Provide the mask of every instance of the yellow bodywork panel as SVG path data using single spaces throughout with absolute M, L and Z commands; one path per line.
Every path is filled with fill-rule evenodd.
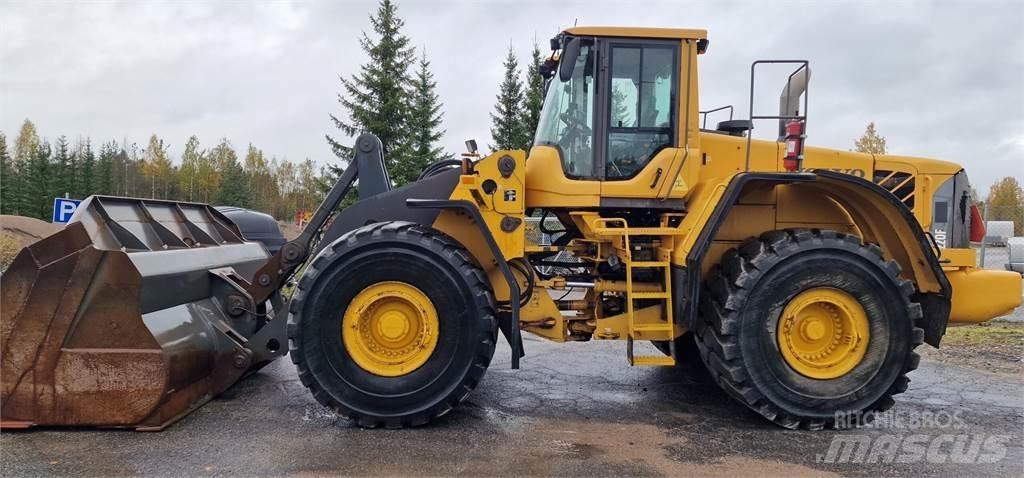
M 594 180 L 575 180 L 567 178 L 564 174 L 558 150 L 551 146 L 540 145 L 532 147 L 529 161 L 526 165 L 527 189 L 526 198 L 526 207 L 531 208 L 591 208 L 600 206 L 601 182 Z
M 952 306 L 949 321 L 949 325 L 968 325 L 983 322 L 1010 313 L 1022 303 L 1022 280 L 1017 272 L 979 269 L 976 265 L 976 250 L 968 248 L 941 249 L 940 262 L 952 289 Z
M 700 233 L 706 225 L 722 197 L 731 178 L 731 177 L 717 178 L 699 183 L 690 191 L 690 197 L 688 203 L 694 205 L 680 223 L 679 227 L 682 235 L 681 240 L 676 242 L 676 247 L 672 254 L 672 263 L 681 265 L 686 263 L 686 259 L 693 247 Z
M 574 27 L 566 29 L 565 32 L 575 36 L 595 36 L 641 38 L 674 39 L 692 39 L 694 40 L 707 38 L 707 30 L 703 29 L 668 28 L 623 27 L 605 26 L 586 26 L 582 27 Z
M 817 169 L 824 169 L 871 180 L 874 168 L 874 160 L 871 154 L 808 146 L 805 150 L 805 158 L 802 164 L 802 170 L 811 171 Z M 778 169 L 783 171 L 782 162 L 782 155 L 780 155 Z
M 506 261 L 523 257 L 525 249 L 525 187 L 526 167 L 525 152 L 520 150 L 502 151 L 495 152 L 475 163 L 471 174 L 462 174 L 456 187 L 450 196 L 451 200 L 468 201 L 477 208 L 486 226 Z M 456 239 L 467 248 L 487 274 L 498 300 L 509 300 L 509 288 L 487 243 L 473 217 L 459 209 L 442 210 L 432 226 Z M 499 162 L 505 157 L 511 158 L 515 164 L 509 175 L 504 175 L 499 168 Z
M 1020 274 L 1009 271 L 986 270 L 974 268 L 966 268 L 957 270 L 947 270 L 946 275 L 953 290 L 952 307 L 949 320 L 951 325 L 967 325 L 986 321 L 1010 313 L 1021 304 L 1022 284 Z
M 976 250 L 969 248 L 945 248 L 940 250 L 940 263 L 945 270 L 956 268 L 971 268 L 976 267 Z

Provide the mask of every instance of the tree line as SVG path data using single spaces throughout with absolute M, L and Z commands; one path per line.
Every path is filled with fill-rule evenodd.
M 296 211 L 313 209 L 351 160 L 350 138 L 367 131 L 376 135 L 383 143 L 386 164 L 395 187 L 414 181 L 428 164 L 455 157 L 437 144 L 446 132 L 442 127 L 443 113 L 426 50 L 416 51 L 407 35 L 395 1 L 381 0 L 376 11 L 370 15 L 371 35 L 364 32 L 358 41 L 369 59 L 352 76 L 342 78 L 337 100 L 343 113 L 328 115 L 341 137 L 326 135 L 327 143 L 338 160 L 322 169 L 309 159 L 297 163 L 269 156 L 252 144 L 237 150 L 226 137 L 206 149 L 197 136 L 190 136 L 179 154 L 172 154 L 171 146 L 154 133 L 145 145 L 113 140 L 100 143 L 83 136 L 74 140 L 62 135 L 51 141 L 39 134 L 34 123 L 27 118 L 9 148 L 5 134 L 0 131 L 0 213 L 50 219 L 54 197 L 82 198 L 94 194 L 202 202 L 259 209 L 283 220 L 294 216 Z M 524 80 L 511 44 L 503 64 L 504 73 L 491 119 L 492 149 L 530 149 L 543 99 L 543 81 L 538 71 L 543 58 L 535 42 Z
M 69 197 L 79 199 L 96 194 L 211 203 L 257 209 L 281 218 L 292 218 L 296 211 L 315 208 L 323 194 L 322 172 L 310 158 L 300 162 L 265 156 L 264 152 L 251 144 L 240 154 L 226 137 L 210 148 L 204 150 L 197 136 L 190 136 L 176 162 L 172 158 L 170 145 L 153 133 L 145 147 L 125 141 L 110 140 L 97 145 L 88 137 L 80 137 L 73 142 L 62 134 L 51 142 L 39 134 L 34 123 L 26 118 L 10 148 L 5 134 L 0 131 L 0 213 L 50 219 L 54 197 Z

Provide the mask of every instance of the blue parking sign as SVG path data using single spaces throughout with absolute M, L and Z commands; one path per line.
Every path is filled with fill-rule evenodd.
M 52 218 L 52 223 L 67 223 L 71 218 L 81 201 L 79 200 L 64 198 L 54 198 L 54 202 Z

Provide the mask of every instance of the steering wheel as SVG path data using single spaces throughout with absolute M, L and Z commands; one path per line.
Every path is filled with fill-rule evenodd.
M 559 115 L 559 119 L 566 125 L 567 131 L 573 131 L 582 135 L 590 135 L 592 130 L 577 118 L 568 114 L 568 112 L 564 112 Z

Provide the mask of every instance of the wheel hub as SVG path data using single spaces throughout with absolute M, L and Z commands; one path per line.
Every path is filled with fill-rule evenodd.
M 816 379 L 833 379 L 843 376 L 857 366 L 863 359 L 869 340 L 869 321 L 864 309 L 856 299 L 847 293 L 833 288 L 822 287 L 806 290 L 790 300 L 780 316 L 777 333 L 779 349 L 786 363 L 801 375 Z
M 407 374 L 417 369 L 427 361 L 436 347 L 438 339 L 439 323 L 436 310 L 428 297 L 416 287 L 402 282 L 388 281 L 369 286 L 354 297 L 344 315 L 342 327 L 343 342 L 349 355 L 355 363 L 368 372 L 385 377 L 393 377 Z

